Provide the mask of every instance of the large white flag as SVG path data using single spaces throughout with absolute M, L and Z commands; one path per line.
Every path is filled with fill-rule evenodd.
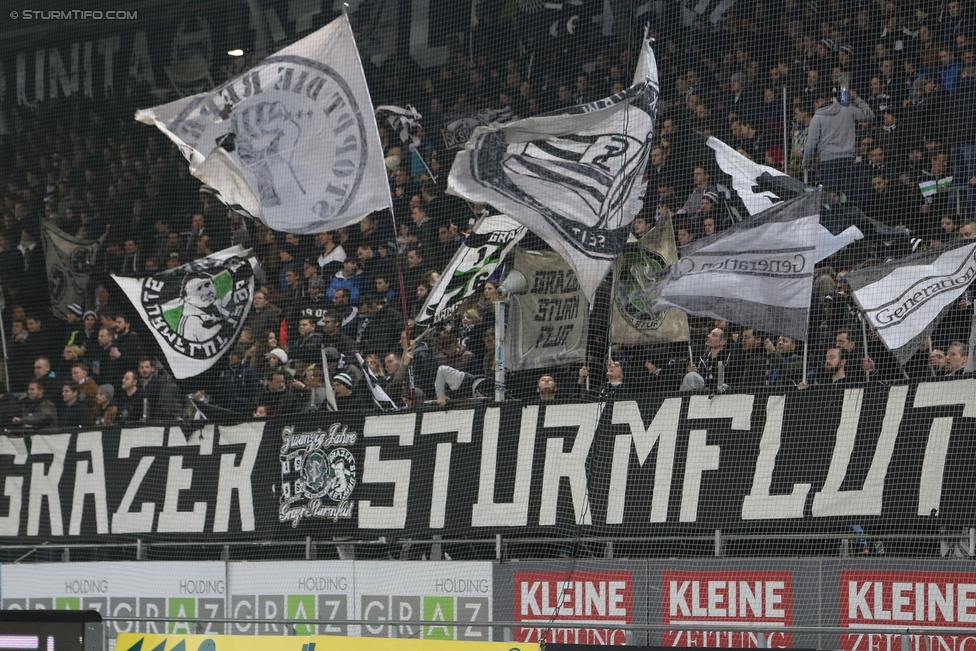
M 382 148 L 361 63 L 347 18 L 342 16 L 323 28 L 267 58 L 242 75 L 210 91 L 135 113 L 136 120 L 159 127 L 181 150 L 193 175 L 216 190 L 224 203 L 261 220 L 275 230 L 297 233 L 315 233 L 352 224 L 368 213 L 389 207 L 389 192 Z
M 572 265 L 589 300 L 626 243 L 631 221 L 642 206 L 642 175 L 648 158 L 659 91 L 656 63 L 648 41 L 644 42 L 632 86 L 620 93 L 592 103 L 563 109 L 541 116 L 477 128 L 452 165 L 447 192 L 475 201 L 486 202 L 523 224 L 544 239 Z
M 822 192 L 804 194 L 770 209 L 747 221 L 688 245 L 680 253 L 680 259 L 670 267 L 663 279 L 651 287 L 647 297 L 659 299 L 655 307 L 679 307 L 690 314 L 729 321 L 806 341 L 819 227 L 819 214 Z
M 236 340 L 253 303 L 255 257 L 238 245 L 178 267 L 144 278 L 113 277 L 133 305 L 159 345 L 176 379 L 182 379 L 199 375 L 215 364 Z
M 885 344 L 902 364 L 912 357 L 921 342 L 935 327 L 944 310 L 963 294 L 976 277 L 976 241 L 960 240 L 953 244 L 920 253 L 892 262 L 849 273 L 844 277 L 853 291 L 853 297 Z

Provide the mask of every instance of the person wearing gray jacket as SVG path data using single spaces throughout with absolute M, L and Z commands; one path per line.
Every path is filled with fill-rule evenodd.
M 818 106 L 808 128 L 808 139 L 804 150 L 803 161 L 803 169 L 811 169 L 814 153 L 819 153 L 819 166 L 818 171 L 821 184 L 827 188 L 845 192 L 850 195 L 854 190 L 852 167 L 856 148 L 856 126 L 858 122 L 872 122 L 875 116 L 868 104 L 851 91 L 852 104 L 844 107 L 835 96 L 829 103 L 821 105 L 822 100 L 817 101 Z

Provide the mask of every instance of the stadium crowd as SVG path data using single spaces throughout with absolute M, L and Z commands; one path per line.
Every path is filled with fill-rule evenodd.
M 160 132 L 132 121 L 132 111 L 159 102 L 139 91 L 113 104 L 67 98 L 11 109 L 11 132 L 0 136 L 0 283 L 3 293 L 9 391 L 0 397 L 0 424 L 40 427 L 193 418 L 186 396 L 225 412 L 258 417 L 322 408 L 325 397 L 323 357 L 340 410 L 374 407 L 364 374 L 371 373 L 395 401 L 405 404 L 492 393 L 495 279 L 458 312 L 456 320 L 423 333 L 405 328 L 484 208 L 444 193 L 453 155 L 439 132 L 441 115 L 507 105 L 521 118 L 598 99 L 628 85 L 640 41 L 628 33 L 609 40 L 587 30 L 553 39 L 528 31 L 533 21 L 507 15 L 502 2 L 483 2 L 472 55 L 454 46 L 449 64 L 426 70 L 401 57 L 365 67 L 374 104 L 414 105 L 424 115 L 414 150 L 380 120 L 394 213 L 375 213 L 350 227 L 308 236 L 276 232 L 230 211 L 189 174 L 183 156 Z M 638 237 L 664 217 L 673 217 L 679 247 L 733 225 L 727 189 L 715 183 L 715 163 L 702 157 L 697 132 L 716 136 L 753 161 L 787 169 L 889 227 L 906 228 L 927 247 L 976 233 L 976 17 L 973 6 L 961 0 L 902 3 L 847 0 L 739 0 L 716 22 L 656 3 L 632 23 L 637 34 L 648 19 L 660 74 L 661 95 L 643 209 L 633 224 Z M 587 365 L 514 374 L 508 388 L 514 398 L 614 395 L 618 391 L 720 390 L 751 387 L 957 377 L 965 364 L 973 303 L 968 292 L 907 367 L 901 369 L 874 334 L 864 337 L 843 275 L 871 259 L 856 247 L 822 262 L 814 284 L 807 375 L 803 376 L 803 343 L 734 325 L 694 319 L 692 343 L 619 349 L 606 361 L 606 303 L 595 306 Z M 153 340 L 109 275 L 145 276 L 201 258 L 234 244 L 252 248 L 260 263 L 258 292 L 238 341 L 210 372 L 176 384 L 157 354 Z M 93 240 L 104 236 L 87 301 L 70 306 L 65 320 L 51 313 L 41 236 L 43 219 L 71 235 Z M 590 368 L 606 363 L 608 376 L 587 389 Z

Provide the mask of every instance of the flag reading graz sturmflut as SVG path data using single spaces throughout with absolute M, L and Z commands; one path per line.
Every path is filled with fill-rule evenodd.
M 132 303 L 160 346 L 176 379 L 182 379 L 199 375 L 214 365 L 236 340 L 253 303 L 255 258 L 243 247 L 235 246 L 194 262 L 144 278 L 113 277 Z

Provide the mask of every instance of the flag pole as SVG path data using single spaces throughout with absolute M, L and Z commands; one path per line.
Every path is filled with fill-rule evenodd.
M 868 344 L 867 325 L 865 320 L 864 315 L 859 313 L 859 319 L 861 323 L 864 350 L 862 359 L 868 359 Z M 865 368 L 865 373 L 866 381 L 870 379 L 870 372 Z
M 785 83 L 782 88 L 783 123 L 783 143 L 784 147 L 783 152 L 783 172 L 788 174 L 788 165 L 791 154 L 789 147 L 787 109 L 787 87 Z
M 407 312 L 408 307 L 405 292 L 405 286 L 399 252 L 397 251 L 394 256 L 394 261 L 400 293 L 400 302 L 405 333 L 408 344 L 410 340 L 410 331 L 409 316 Z M 387 187 L 388 208 L 390 212 L 391 222 L 393 229 L 393 242 L 396 244 L 398 233 L 392 193 L 389 187 Z M 352 33 L 351 25 L 348 19 L 348 2 L 344 2 L 342 10 L 343 14 L 346 18 L 346 25 Z M 413 401 L 415 396 L 415 387 L 413 383 L 413 375 L 411 372 L 410 377 L 410 400 Z M 374 121 L 377 119 L 374 111 L 373 116 Z M 355 38 L 353 33 L 353 41 L 355 44 Z
M 331 385 L 331 380 L 328 366 L 328 362 L 325 351 L 327 346 L 322 345 L 320 348 L 322 363 L 324 382 L 324 386 L 326 394 L 326 401 L 330 411 L 338 411 L 335 395 Z
M 807 381 L 808 363 L 808 341 L 804 341 L 803 367 L 802 377 L 802 381 Z
M 495 388 L 494 395 L 495 402 L 504 402 L 506 389 L 505 384 L 505 371 L 504 342 L 506 334 L 505 320 L 506 316 L 506 309 L 505 302 L 497 299 L 494 303 L 494 311 L 495 321 L 494 325 L 495 333 L 495 341 L 494 358 L 495 362 L 494 373 Z
M 2 290 L 0 290 L 0 343 L 2 345 L 4 380 L 6 388 L 6 392 L 9 394 L 10 390 L 9 373 L 7 348 L 5 334 L 5 324 L 3 321 L 3 312 L 5 308 L 4 300 L 2 294 Z

